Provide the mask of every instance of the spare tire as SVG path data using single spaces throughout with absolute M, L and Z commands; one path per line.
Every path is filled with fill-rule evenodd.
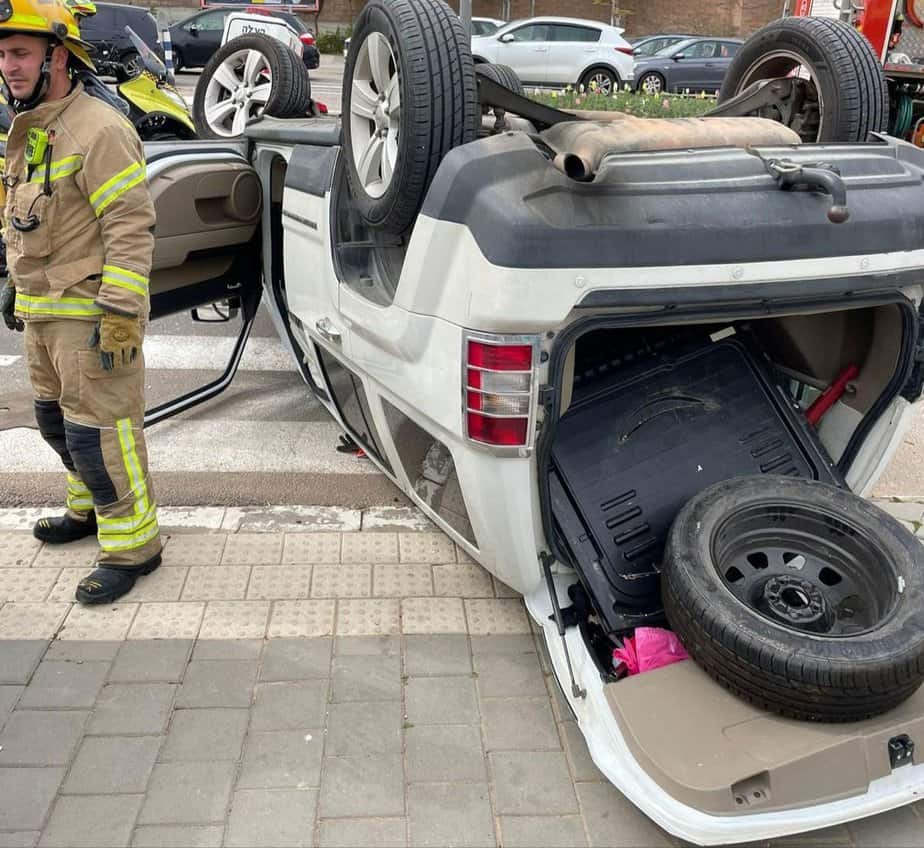
M 727 70 L 718 99 L 719 103 L 734 97 L 759 80 L 785 77 L 793 74 L 808 76 L 807 99 L 787 117 L 772 109 L 761 110 L 760 115 L 782 121 L 795 130 L 807 142 L 865 142 L 871 132 L 880 132 L 886 130 L 889 114 L 889 99 L 886 79 L 870 44 L 864 36 L 847 23 L 831 19 L 791 16 L 775 20 L 755 33 L 738 49 Z
M 280 41 L 260 33 L 236 37 L 227 42 L 208 61 L 197 84 L 193 104 L 193 120 L 201 138 L 228 138 L 242 135 L 247 124 L 264 114 L 279 118 L 307 116 L 311 103 L 311 91 L 309 74 L 300 58 Z
M 796 719 L 837 722 L 858 721 L 886 712 L 910 696 L 924 680 L 924 546 L 892 517 L 848 491 L 813 481 L 776 477 L 746 477 L 714 484 L 689 501 L 676 517 L 669 534 L 662 571 L 662 597 L 667 618 L 694 660 L 724 687 L 760 707 Z
M 349 184 L 359 214 L 366 223 L 392 233 L 403 233 L 411 227 L 442 158 L 453 148 L 474 139 L 479 116 L 474 69 L 468 40 L 458 16 L 443 0 L 370 0 L 360 13 L 353 29 L 344 74 L 343 99 L 343 144 Z

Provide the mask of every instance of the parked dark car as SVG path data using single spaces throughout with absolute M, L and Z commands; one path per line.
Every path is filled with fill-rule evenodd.
M 250 14 L 265 14 L 284 20 L 298 35 L 303 47 L 303 60 L 309 70 L 317 69 L 320 62 L 320 54 L 316 44 L 314 35 L 297 14 L 257 7 L 241 8 L 216 8 L 203 10 L 171 26 L 170 31 L 173 48 L 175 69 L 203 67 L 220 46 L 227 16 L 234 12 L 246 12 Z
M 674 33 L 668 34 L 663 33 L 659 34 L 652 34 L 628 39 L 633 48 L 633 55 L 639 59 L 649 57 L 679 42 L 697 36 L 693 33 Z
M 93 47 L 91 55 L 100 74 L 116 77 L 120 82 L 142 71 L 139 55 L 125 31 L 127 25 L 163 60 L 164 54 L 160 42 L 156 20 L 146 9 L 127 5 L 108 3 L 96 3 L 96 14 L 80 20 L 81 37 Z
M 654 95 L 665 91 L 718 92 L 731 60 L 743 42 L 737 39 L 698 37 L 678 42 L 664 49 L 654 56 L 635 62 L 635 88 L 645 93 Z

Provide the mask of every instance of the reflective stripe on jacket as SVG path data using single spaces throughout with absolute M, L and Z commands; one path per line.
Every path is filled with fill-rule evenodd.
M 146 317 L 149 310 L 148 281 L 154 244 L 155 213 L 146 182 L 143 147 L 133 126 L 116 109 L 84 93 L 80 82 L 67 97 L 42 104 L 15 117 L 6 142 L 5 171 L 8 186 L 3 233 L 7 246 L 8 264 L 17 292 L 16 313 L 25 320 L 48 320 L 63 317 L 95 321 L 104 309 Z M 30 168 L 24 163 L 28 128 L 39 127 L 50 133 L 51 160 Z M 39 225 L 29 232 L 18 230 L 11 224 L 14 216 L 24 222 L 31 215 L 39 219 Z

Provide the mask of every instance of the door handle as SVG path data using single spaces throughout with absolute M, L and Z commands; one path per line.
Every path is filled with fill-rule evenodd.
M 342 339 L 340 331 L 335 328 L 330 319 L 325 317 L 317 321 L 315 326 L 318 333 L 322 338 L 334 344 L 341 345 Z
M 533 49 L 536 52 L 547 52 L 549 48 L 547 47 L 537 47 Z

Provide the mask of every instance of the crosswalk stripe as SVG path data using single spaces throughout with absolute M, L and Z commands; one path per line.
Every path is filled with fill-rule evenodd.
M 13 365 L 21 359 L 21 356 L 17 355 L 0 355 L 0 367 L 5 367 Z
M 143 347 L 147 369 L 168 369 L 177 370 L 200 369 L 225 369 L 236 339 L 224 336 L 176 335 L 147 335 Z M 278 339 L 269 337 L 251 337 L 247 342 L 240 366 L 240 370 L 263 371 L 294 370 L 295 366 L 291 356 Z

